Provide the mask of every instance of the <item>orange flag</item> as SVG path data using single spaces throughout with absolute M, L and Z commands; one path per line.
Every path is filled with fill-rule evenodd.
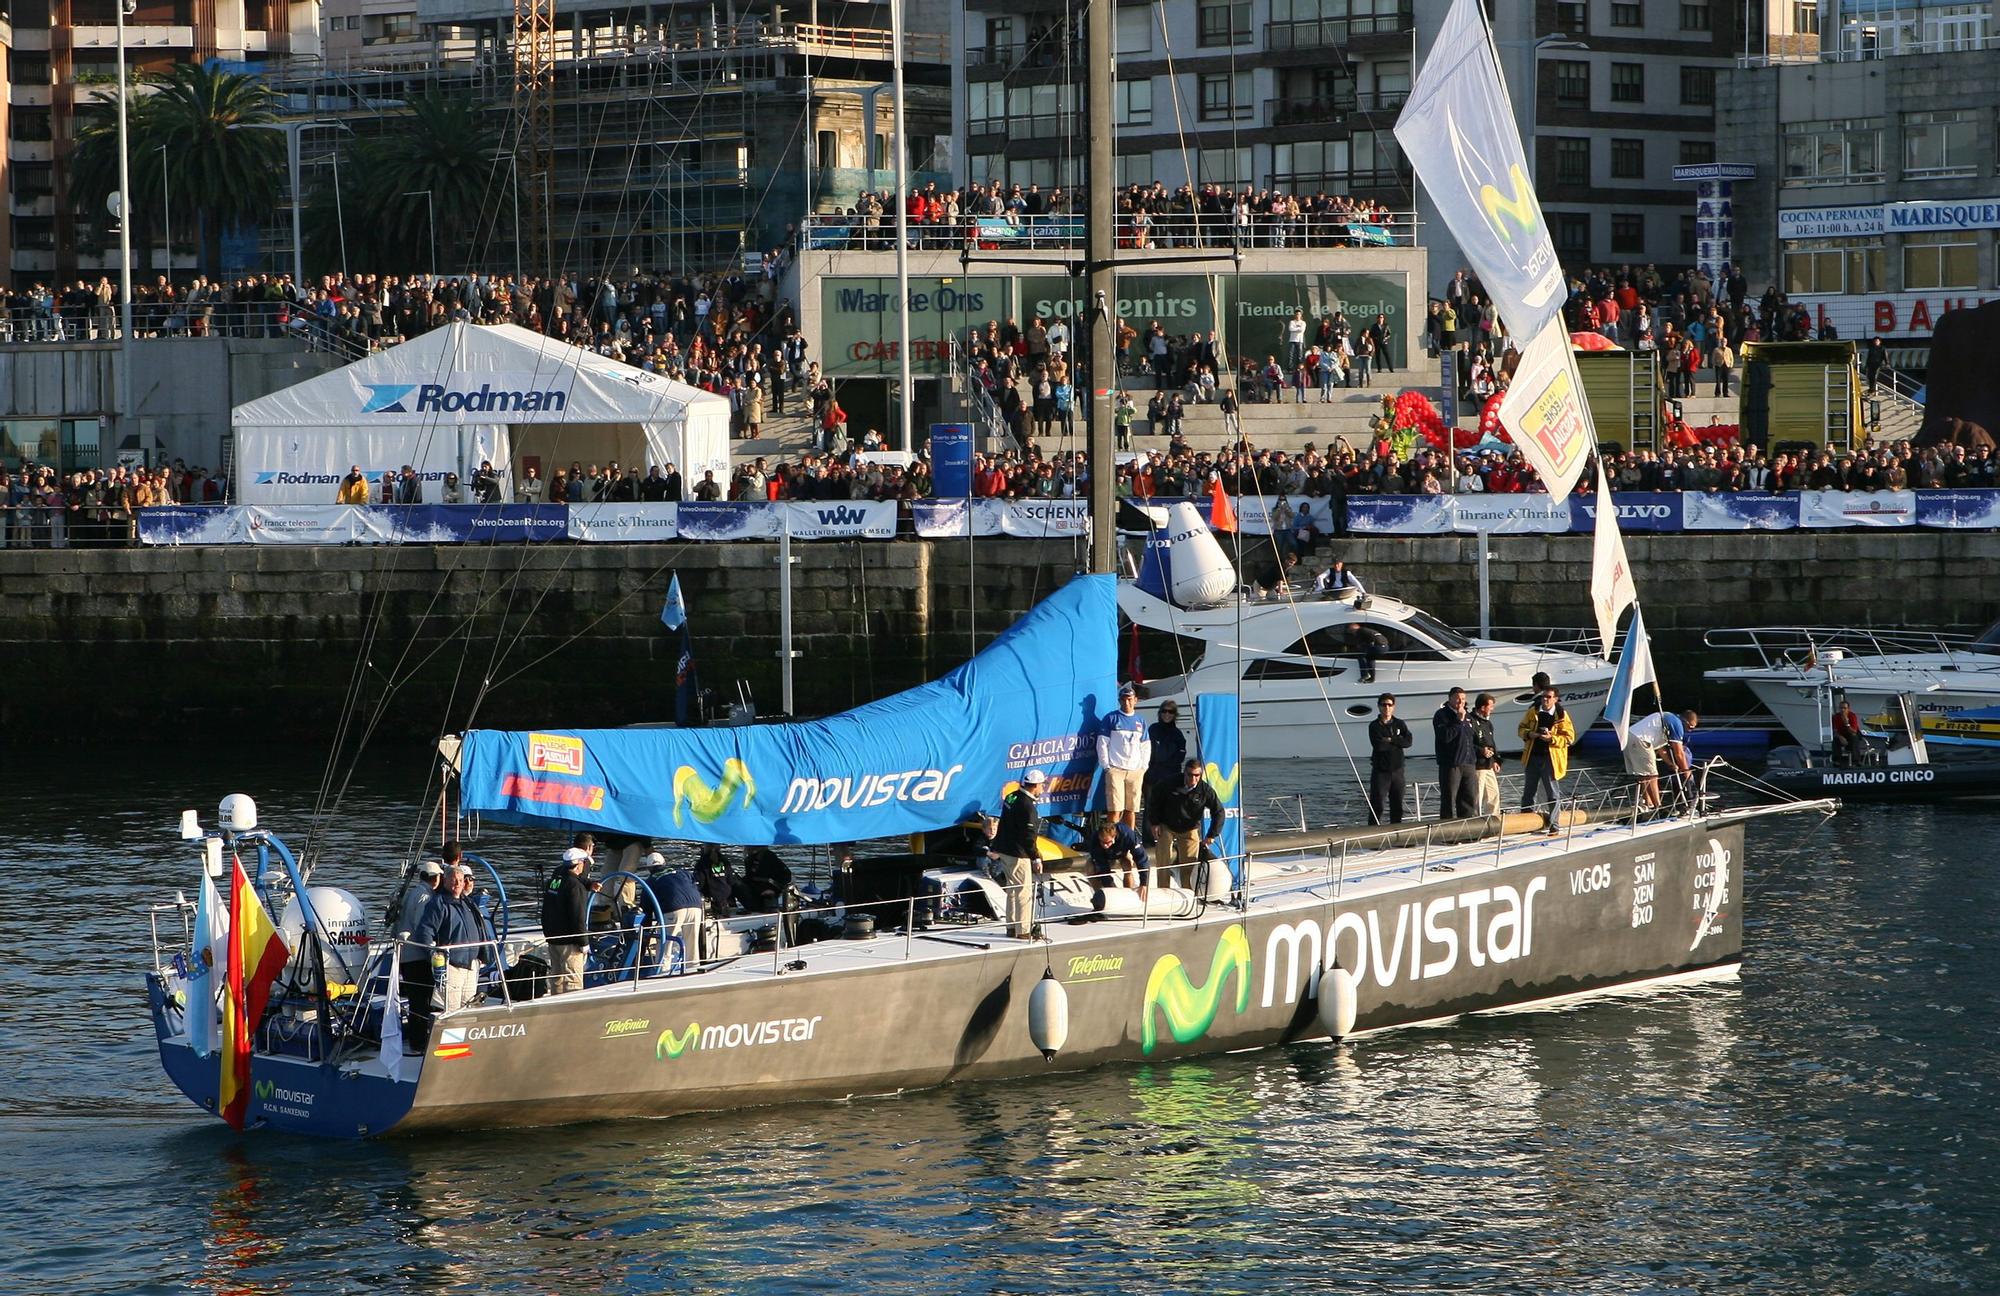
M 1225 491 L 1221 482 L 1218 478 L 1210 483 L 1211 514 L 1209 523 L 1211 531 L 1235 533 L 1238 528 L 1236 514 L 1231 499 Z
M 243 1129 L 251 1090 L 252 1037 L 263 1015 L 273 983 L 289 954 L 266 909 L 249 881 L 240 856 L 232 856 L 233 871 L 230 892 L 230 920 L 227 940 L 226 991 L 223 999 L 221 1065 L 217 1110 L 234 1129 Z

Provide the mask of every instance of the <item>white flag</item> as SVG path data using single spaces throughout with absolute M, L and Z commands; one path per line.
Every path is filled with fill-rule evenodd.
M 1504 393 L 1498 410 L 1502 425 L 1539 474 L 1553 500 L 1560 503 L 1573 487 L 1595 445 L 1594 429 L 1575 364 L 1572 345 L 1559 314 L 1528 341 L 1515 374 Z
M 197 1057 L 210 1057 L 217 1048 L 218 1012 L 216 996 L 226 968 L 228 915 L 214 884 L 204 867 L 193 932 L 187 993 L 186 1014 L 190 1047 Z
M 1642 611 L 1635 608 L 1635 614 L 1627 633 L 1607 700 L 1605 715 L 1613 727 L 1621 748 L 1626 744 L 1631 723 L 1631 705 L 1633 696 L 1642 685 L 1657 682 L 1648 638 L 1644 629 Z
M 1473 271 L 1514 336 L 1533 337 L 1559 312 L 1566 299 L 1566 284 L 1528 172 L 1526 159 L 1485 17 L 1477 0 L 1455 0 L 1395 126 L 1396 138 Z
M 1608 660 L 1612 655 L 1618 619 L 1624 608 L 1636 604 L 1636 589 L 1617 521 L 1617 512 L 1606 474 L 1600 462 L 1598 469 L 1592 570 L 1590 596 L 1598 625 L 1603 654 Z
M 400 979 L 400 960 L 391 956 L 389 963 L 381 1023 L 379 1057 L 385 1074 L 393 1081 L 400 1081 L 404 1054 L 404 1048 L 399 999 L 401 994 Z

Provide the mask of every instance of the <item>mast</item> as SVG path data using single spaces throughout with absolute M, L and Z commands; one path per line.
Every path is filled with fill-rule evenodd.
M 898 350 L 899 364 L 898 428 L 902 449 L 912 451 L 917 448 L 911 421 L 913 400 L 908 249 L 909 245 L 906 113 L 904 78 L 903 0 L 890 0 L 892 79 L 895 155 L 892 163 L 895 189 L 896 268 L 899 334 Z
M 1089 510 L 1092 524 L 1089 572 L 1116 574 L 1115 476 L 1112 395 L 1117 383 L 1114 203 L 1114 146 L 1111 105 L 1114 90 L 1115 0 L 1092 0 L 1088 3 L 1085 48 L 1088 120 L 1086 268 L 1090 297 L 1082 314 L 1089 323 L 1090 396 L 1087 446 L 1090 475 Z

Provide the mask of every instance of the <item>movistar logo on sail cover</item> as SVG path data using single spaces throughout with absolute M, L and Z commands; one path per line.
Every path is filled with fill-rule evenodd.
M 436 383 L 419 384 L 364 384 L 369 392 L 360 413 L 470 413 L 560 411 L 566 409 L 567 393 L 557 389 L 524 389 L 496 388 L 491 383 L 481 383 L 477 388 L 455 389 Z

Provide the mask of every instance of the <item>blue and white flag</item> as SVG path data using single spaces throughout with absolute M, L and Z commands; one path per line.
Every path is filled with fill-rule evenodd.
M 681 629 L 688 619 L 677 573 L 670 578 L 670 585 L 661 614 L 661 621 L 670 630 Z
M 1613 727 L 1621 749 L 1626 744 L 1631 724 L 1631 706 L 1634 693 L 1643 685 L 1658 682 L 1650 650 L 1650 644 L 1644 628 L 1642 610 L 1635 606 L 1633 619 L 1627 631 L 1607 700 L 1605 715 Z
M 207 1058 L 216 1051 L 217 1016 L 216 995 L 219 975 L 226 960 L 228 916 L 213 881 L 203 869 L 194 925 L 185 1011 L 190 1048 L 197 1057 Z

